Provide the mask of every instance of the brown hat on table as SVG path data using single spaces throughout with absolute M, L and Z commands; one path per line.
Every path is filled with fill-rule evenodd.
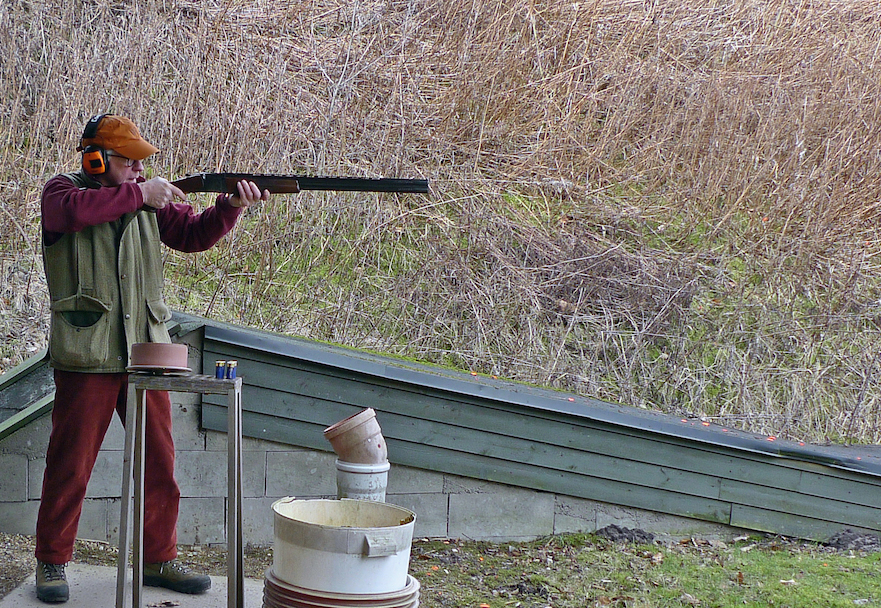
M 120 116 L 107 114 L 93 117 L 87 124 L 83 133 L 81 144 L 76 150 L 80 151 L 92 145 L 108 150 L 112 150 L 121 155 L 133 160 L 143 160 L 159 151 L 158 149 L 142 138 L 137 127 L 130 119 Z

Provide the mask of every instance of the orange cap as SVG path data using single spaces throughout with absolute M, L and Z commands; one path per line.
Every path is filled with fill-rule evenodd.
M 81 139 L 81 145 L 76 149 L 81 150 L 90 145 L 94 145 L 104 149 L 112 150 L 123 156 L 133 160 L 143 160 L 160 150 L 142 138 L 137 127 L 130 119 L 115 115 L 105 115 L 100 120 L 93 137 Z

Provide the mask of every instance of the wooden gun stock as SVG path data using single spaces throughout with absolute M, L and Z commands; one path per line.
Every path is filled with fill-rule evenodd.
M 271 193 L 296 193 L 303 190 L 346 191 L 416 193 L 429 193 L 428 180 L 416 179 L 376 178 L 325 177 L 269 175 L 238 173 L 200 173 L 170 182 L 186 193 L 199 192 L 237 193 L 236 184 L 242 180 L 253 181 L 261 190 L 267 190 Z

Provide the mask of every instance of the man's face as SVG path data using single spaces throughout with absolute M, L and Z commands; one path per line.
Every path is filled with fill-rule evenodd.
M 142 160 L 132 160 L 118 154 L 112 150 L 108 150 L 106 154 L 107 158 L 107 170 L 102 175 L 98 176 L 98 180 L 103 186 L 113 187 L 121 185 L 124 183 L 135 183 L 137 179 L 143 172 L 145 168 Z

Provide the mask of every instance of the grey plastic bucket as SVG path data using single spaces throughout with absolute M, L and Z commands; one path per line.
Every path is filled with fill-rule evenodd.
M 345 462 L 338 459 L 336 462 L 338 498 L 345 498 L 381 502 L 385 501 L 390 465 L 388 461 L 377 464 L 369 464 Z

